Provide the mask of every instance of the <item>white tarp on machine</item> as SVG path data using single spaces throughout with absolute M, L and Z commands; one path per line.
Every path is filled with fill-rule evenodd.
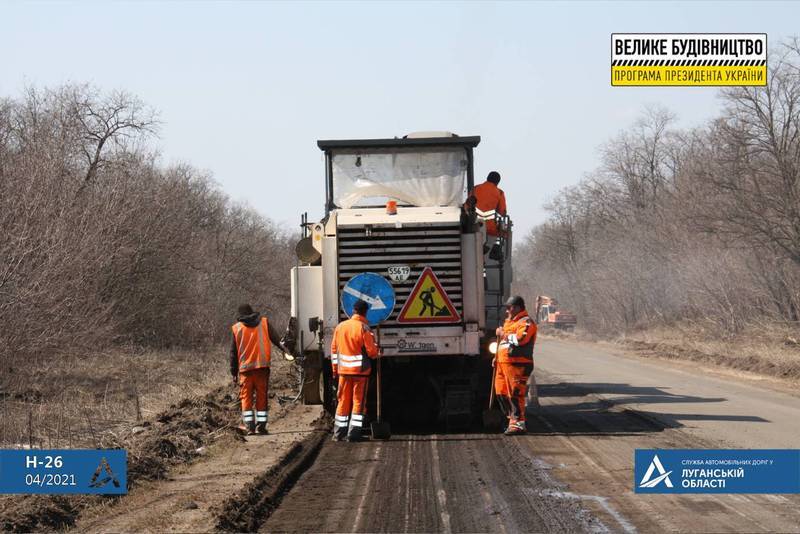
M 428 149 L 414 146 L 413 152 L 399 148 L 348 150 L 334 151 L 332 161 L 334 203 L 340 208 L 380 204 L 379 199 L 392 198 L 402 204 L 417 206 L 460 206 L 466 195 L 466 175 L 468 164 L 466 151 L 460 147 L 437 147 Z

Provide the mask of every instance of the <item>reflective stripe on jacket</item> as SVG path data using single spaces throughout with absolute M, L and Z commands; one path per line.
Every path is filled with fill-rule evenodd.
M 513 318 L 506 320 L 503 326 L 503 337 L 500 341 L 497 354 L 497 361 L 501 363 L 531 363 L 533 360 L 533 353 L 537 332 L 537 327 L 535 323 L 529 316 L 527 311 L 523 310 Z
M 236 344 L 239 363 L 239 372 L 243 372 L 261 368 L 265 368 L 270 366 L 271 353 L 271 348 L 268 322 L 266 317 L 262 317 L 258 326 L 254 327 L 249 327 L 241 322 L 235 323 L 232 327 L 234 338 Z
M 354 314 L 351 318 L 338 324 L 334 332 L 331 347 L 331 360 L 334 374 L 366 376 L 371 373 L 371 360 L 378 355 L 379 349 L 375 341 L 374 335 L 364 317 Z
M 470 195 L 475 197 L 476 201 L 476 211 L 480 218 L 485 221 L 487 234 L 497 236 L 499 233 L 495 220 L 495 213 L 505 217 L 507 210 L 506 201 L 504 192 L 492 182 L 487 181 L 474 187 Z

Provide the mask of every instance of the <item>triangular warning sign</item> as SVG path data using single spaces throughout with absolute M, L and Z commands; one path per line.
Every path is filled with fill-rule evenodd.
M 419 278 L 401 311 L 397 319 L 397 323 L 443 323 L 458 322 L 461 318 L 443 288 L 431 267 L 426 267 Z

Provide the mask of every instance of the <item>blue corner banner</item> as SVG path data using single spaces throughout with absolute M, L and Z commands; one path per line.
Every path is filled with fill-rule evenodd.
M 636 449 L 634 459 L 634 493 L 667 493 L 674 494 L 697 493 L 750 493 L 785 494 L 800 493 L 800 449 Z
M 127 494 L 127 451 L 119 449 L 0 449 L 0 494 Z

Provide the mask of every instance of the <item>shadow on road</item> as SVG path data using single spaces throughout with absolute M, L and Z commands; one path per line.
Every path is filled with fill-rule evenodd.
M 624 403 L 628 404 L 635 403 L 644 404 L 648 403 L 707 402 L 724 402 L 727 398 L 678 395 L 670 393 L 667 388 L 647 387 L 639 387 L 621 383 L 566 383 L 562 382 L 555 384 L 542 384 L 539 388 L 539 397 L 575 397 L 596 394 L 625 396 Z
M 540 435 L 612 435 L 619 436 L 658 432 L 666 429 L 683 427 L 687 421 L 721 421 L 770 422 L 758 416 L 729 414 L 671 413 L 648 411 L 646 405 L 720 403 L 728 399 L 720 397 L 708 397 L 672 394 L 668 388 L 634 386 L 626 383 L 557 382 L 553 383 L 540 383 L 537 390 L 542 407 L 528 410 L 528 433 Z M 498 434 L 498 429 L 483 428 L 479 419 L 474 419 L 468 427 L 450 428 L 441 420 L 436 421 L 436 411 L 432 410 L 421 421 L 409 420 L 396 416 L 387 418 L 392 427 L 393 441 L 413 441 L 418 439 L 434 441 L 463 441 L 484 440 Z M 538 379 L 545 381 L 549 377 L 545 375 Z
M 615 435 L 662 431 L 669 428 L 679 428 L 684 426 L 684 421 L 713 420 L 730 421 L 769 422 L 761 417 L 729 414 L 675 413 L 652 412 L 642 409 L 642 405 L 670 403 L 716 403 L 726 401 L 726 398 L 677 395 L 668 392 L 669 388 L 639 387 L 621 383 L 546 383 L 539 386 L 538 391 L 542 406 L 530 414 L 528 429 L 531 434 L 552 434 Z M 635 409 L 627 408 L 626 405 L 636 405 Z

